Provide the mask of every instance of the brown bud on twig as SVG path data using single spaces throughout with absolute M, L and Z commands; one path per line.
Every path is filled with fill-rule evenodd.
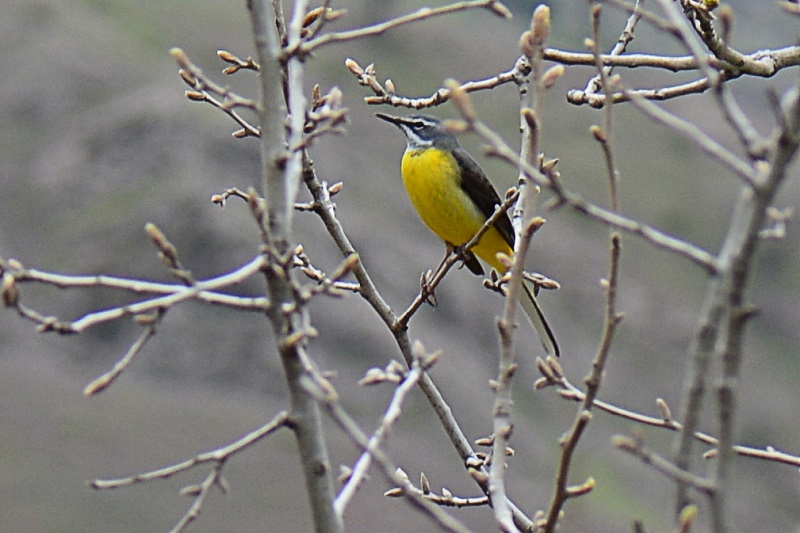
M 494 439 L 493 434 L 492 436 L 484 437 L 479 438 L 475 440 L 475 445 L 477 446 L 490 447 L 493 445 Z
M 378 384 L 383 383 L 387 381 L 387 377 L 384 371 L 378 368 L 370 368 L 364 377 L 358 381 L 358 385 L 366 386 Z
M 337 481 L 342 484 L 347 483 L 351 479 L 353 472 L 349 466 L 345 465 L 340 465 L 339 470 L 340 472 Z
M 565 68 L 563 65 L 559 64 L 551 67 L 543 74 L 542 79 L 542 84 L 546 90 L 550 88 L 565 74 Z
M 537 216 L 530 220 L 523 229 L 523 234 L 528 235 L 532 235 L 537 231 L 545 224 L 546 220 L 543 218 Z
M 430 494 L 431 490 L 429 481 L 427 477 L 424 473 L 425 472 L 420 472 L 420 487 L 424 495 L 425 494 Z
M 357 76 L 361 76 L 364 72 L 364 71 L 356 61 L 348 57 L 345 61 L 345 65 L 348 70 L 352 73 Z
M 536 364 L 537 368 L 542 375 L 551 383 L 556 381 L 556 376 L 553 372 L 551 368 L 541 357 L 536 357 Z
M 559 378 L 564 378 L 564 373 L 563 369 L 558 361 L 551 356 L 546 357 L 546 361 L 550 367 L 551 371 Z
M 522 117 L 525 121 L 528 127 L 535 131 L 538 128 L 537 119 L 535 111 L 531 108 L 525 107 L 520 112 Z
M 447 79 L 444 83 L 445 88 L 447 88 L 450 94 L 450 99 L 458 109 L 462 116 L 467 122 L 471 123 L 476 120 L 476 114 L 470 98 L 466 90 L 455 80 L 451 79 Z
M 470 130 L 470 124 L 463 120 L 444 120 L 443 123 L 443 128 L 450 133 L 457 135 L 464 133 Z
M 693 504 L 689 504 L 682 509 L 679 516 L 679 531 L 682 533 L 688 533 L 692 528 L 696 520 L 698 512 L 697 506 Z
M 479 483 L 483 484 L 488 483 L 489 479 L 489 474 L 481 470 L 473 468 L 468 468 L 468 474 Z
M 15 307 L 18 305 L 19 293 L 15 278 L 10 273 L 6 273 L 3 275 L 2 290 L 2 300 L 4 305 L 8 307 Z
M 302 27 L 306 28 L 312 24 L 325 12 L 326 8 L 322 7 L 318 7 L 309 11 L 305 16 L 302 23 Z
M 535 50 L 532 43 L 533 39 L 533 35 L 531 31 L 528 30 L 523 33 L 520 38 L 519 44 L 520 50 L 526 57 L 531 58 L 535 55 Z
M 177 261 L 178 254 L 177 250 L 158 227 L 151 223 L 147 223 L 145 226 L 145 232 L 157 247 L 163 260 L 170 266 L 174 266 Z
M 568 498 L 571 498 L 587 494 L 593 490 L 596 486 L 595 480 L 590 476 L 582 485 L 569 487 L 566 490 Z
M 663 398 L 657 398 L 656 403 L 659 410 L 661 416 L 664 422 L 672 422 L 673 420 L 670 408 L 666 402 Z
M 597 141 L 603 143 L 607 143 L 608 139 L 606 134 L 602 127 L 598 125 L 593 125 L 590 127 L 590 131 Z
M 552 172 L 555 167 L 559 161 L 558 157 L 550 160 L 543 161 L 540 166 L 540 171 L 546 175 Z
M 219 58 L 223 61 L 227 63 L 234 64 L 238 64 L 239 60 L 235 55 L 228 51 L 220 49 L 221 50 L 217 50 L 217 54 Z
M 420 364 L 423 369 L 427 371 L 438 361 L 441 355 L 442 351 L 438 350 L 438 351 L 434 352 L 421 360 Z
M 718 12 L 718 18 L 720 19 L 722 27 L 722 39 L 725 44 L 729 45 L 732 33 L 733 19 L 733 12 L 729 5 L 723 5 Z
M 531 22 L 532 42 L 533 46 L 542 49 L 547 39 L 548 39 L 551 27 L 550 13 L 550 9 L 547 5 L 541 4 L 535 9 Z
M 185 96 L 189 99 L 193 101 L 206 101 L 207 99 L 206 95 L 201 92 L 192 90 L 190 91 L 185 91 Z
M 170 50 L 170 54 L 176 61 L 181 68 L 187 70 L 191 70 L 192 66 L 186 54 L 182 49 L 178 48 L 173 48 Z
M 483 460 L 482 460 L 476 456 L 472 456 L 468 457 L 466 461 L 466 466 L 473 469 L 482 467 L 484 464 Z
M 343 188 L 343 182 L 340 181 L 333 184 L 328 187 L 328 191 L 331 197 L 339 193 Z
M 179 69 L 179 75 L 184 82 L 189 86 L 194 88 L 197 83 L 197 79 L 188 71 L 183 69 Z
M 317 7 L 308 12 L 305 16 L 302 24 L 303 28 L 307 28 L 322 17 L 326 21 L 332 21 L 338 19 L 346 13 L 346 10 L 336 10 L 329 8 Z

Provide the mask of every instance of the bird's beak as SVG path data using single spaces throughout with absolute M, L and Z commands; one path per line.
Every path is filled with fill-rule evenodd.
M 399 126 L 403 121 L 402 117 L 395 116 L 382 113 L 376 113 L 376 116 L 381 119 L 396 125 Z

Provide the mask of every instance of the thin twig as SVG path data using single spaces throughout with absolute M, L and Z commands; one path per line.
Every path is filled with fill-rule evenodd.
M 184 494 L 190 494 L 194 495 L 193 503 L 176 525 L 170 531 L 170 533 L 179 533 L 185 530 L 188 525 L 199 517 L 203 505 L 213 486 L 218 486 L 225 492 L 224 478 L 220 477 L 224 462 L 216 463 L 202 483 L 196 486 L 192 487 L 187 491 L 183 491 Z
M 435 17 L 469 9 L 483 8 L 506 18 L 510 18 L 510 12 L 499 0 L 468 0 L 447 5 L 436 8 L 422 8 L 412 13 L 373 25 L 347 31 L 326 34 L 299 45 L 294 49 L 287 50 L 287 54 L 298 54 L 306 55 L 318 48 L 326 45 L 380 35 L 390 30 L 403 25 Z
M 753 177 L 758 175 L 753 166 L 726 148 L 703 131 L 696 125 L 669 112 L 636 94 L 625 89 L 623 93 L 628 94 L 631 102 L 637 109 L 652 120 L 669 128 L 685 137 L 693 144 L 733 173 L 741 180 L 749 186 L 753 186 L 757 180 Z
M 403 491 L 403 495 L 410 504 L 431 518 L 445 531 L 453 533 L 469 533 L 469 529 L 456 519 L 452 517 L 412 488 L 407 476 L 378 445 L 379 439 L 374 438 L 370 439 L 341 405 L 336 395 L 330 393 L 326 386 L 321 386 L 318 377 L 309 377 L 305 382 L 306 389 L 322 406 L 326 410 L 333 420 L 361 449 L 371 457 L 380 468 L 384 476 Z M 337 516 L 341 516 L 342 508 L 337 507 Z
M 83 389 L 84 396 L 91 396 L 103 391 L 126 369 L 136 355 L 142 350 L 144 346 L 157 332 L 157 326 L 163 318 L 166 311 L 160 308 L 155 317 L 148 317 L 147 323 L 144 330 L 122 358 L 110 370 L 94 380 Z
M 578 443 L 591 418 L 591 412 L 595 405 L 607 359 L 609 355 L 614 332 L 622 317 L 616 310 L 617 287 L 619 280 L 620 236 L 612 233 L 610 240 L 609 265 L 609 275 L 606 286 L 606 302 L 602 335 L 592 366 L 591 374 L 586 378 L 586 392 L 570 429 L 562 441 L 561 453 L 553 496 L 548 510 L 544 532 L 549 533 L 555 531 L 564 505 L 570 497 L 587 492 L 568 487 L 571 460 Z M 594 485 L 590 479 L 583 485 L 589 487 Z
M 271 420 L 263 426 L 220 448 L 200 454 L 186 461 L 155 470 L 128 477 L 113 479 L 96 479 L 87 483 L 90 487 L 96 489 L 113 489 L 130 486 L 158 479 L 166 479 L 202 464 L 209 463 L 221 464 L 238 453 L 248 448 L 279 429 L 287 426 L 289 420 L 287 412 L 280 412 Z
M 440 105 L 448 101 L 451 97 L 451 90 L 443 86 L 429 96 L 423 97 L 411 97 L 399 95 L 395 92 L 394 82 L 387 81 L 381 84 L 377 77 L 374 65 L 363 68 L 352 59 L 347 59 L 345 63 L 348 69 L 358 80 L 360 85 L 369 87 L 376 95 L 364 97 L 365 104 L 374 105 L 388 105 L 418 109 Z M 520 80 L 530 74 L 531 66 L 529 61 L 522 55 L 515 63 L 514 67 L 491 77 L 481 80 L 469 81 L 460 83 L 459 90 L 469 93 L 479 91 L 489 90 L 508 83 L 520 83 Z
M 342 516 L 348 504 L 364 480 L 372 460 L 372 451 L 381 447 L 386 440 L 391 429 L 401 414 L 401 408 L 408 395 L 416 387 L 424 368 L 419 364 L 415 364 L 396 389 L 378 427 L 369 439 L 366 449 L 358 459 L 347 482 L 337 495 L 334 505 L 335 512 Z
M 177 47 L 170 52 L 181 68 L 179 73 L 184 82 L 191 87 L 192 91 L 186 91 L 186 97 L 193 101 L 206 102 L 221 110 L 235 121 L 242 129 L 233 135 L 239 138 L 249 136 L 260 137 L 260 130 L 252 125 L 237 112 L 236 108 L 245 108 L 255 111 L 257 107 L 255 102 L 241 97 L 226 88 L 215 83 L 204 74 L 202 70 L 191 62 L 185 52 Z M 219 100 L 212 95 L 221 96 L 223 100 Z
M 162 296 L 101 311 L 91 312 L 74 321 L 62 321 L 54 317 L 46 317 L 25 307 L 18 301 L 14 302 L 19 315 L 40 325 L 41 332 L 53 331 L 63 334 L 80 333 L 92 327 L 128 316 L 133 316 L 169 308 L 186 300 L 195 299 L 218 305 L 233 307 L 239 309 L 263 312 L 269 308 L 268 299 L 261 297 L 241 297 L 215 292 L 220 289 L 241 283 L 262 269 L 266 262 L 265 258 L 259 255 L 230 273 L 206 280 L 197 282 L 190 286 L 146 281 L 136 279 L 107 276 L 77 276 L 46 272 L 33 269 L 25 269 L 21 267 L 5 271 L 17 282 L 37 282 L 63 288 L 86 287 L 108 287 L 134 293 L 164 294 Z
M 658 417 L 650 416 L 634 411 L 600 400 L 595 399 L 594 406 L 598 409 L 609 414 L 643 425 L 655 427 L 677 432 L 683 431 L 683 425 L 670 415 Z M 732 448 L 736 454 L 745 457 L 770 461 L 795 467 L 800 467 L 800 456 L 776 450 L 774 447 L 769 446 L 762 448 L 740 445 L 734 445 Z M 566 399 L 578 402 L 584 402 L 585 393 L 569 381 L 562 375 L 558 375 L 555 380 L 544 378 L 537 382 L 537 389 L 557 384 L 561 396 Z M 715 456 L 719 443 L 718 439 L 704 432 L 694 431 L 694 437 L 696 441 L 713 447 L 704 453 L 705 458 L 711 458 Z M 666 405 L 660 398 L 659 405 Z
M 669 478 L 675 481 L 692 487 L 708 496 L 713 497 L 717 492 L 717 486 L 713 483 L 701 477 L 693 475 L 692 473 L 682 469 L 664 458 L 646 449 L 641 442 L 640 439 L 628 437 L 614 437 L 614 444 L 620 449 L 638 457 L 644 463 L 651 466 L 657 471 Z

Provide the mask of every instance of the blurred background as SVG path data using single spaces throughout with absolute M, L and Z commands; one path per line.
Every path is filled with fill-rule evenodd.
M 237 126 L 220 112 L 188 101 L 168 49 L 178 46 L 215 79 L 247 96 L 256 96 L 255 78 L 247 71 L 226 79 L 214 51 L 224 48 L 242 57 L 253 53 L 245 2 L 95 0 L 5 1 L 0 30 L 0 255 L 43 270 L 171 279 L 142 229 L 147 221 L 157 224 L 177 247 L 184 265 L 200 279 L 229 271 L 255 255 L 260 238 L 244 204 L 233 198 L 223 210 L 209 202 L 212 194 L 258 184 L 257 142 L 230 138 Z M 113 323 L 70 338 L 39 334 L 9 310 L 0 316 L 0 527 L 8 532 L 161 531 L 171 528 L 192 502 L 177 491 L 206 477 L 204 467 L 169 480 L 99 493 L 84 486 L 87 479 L 125 476 L 170 464 L 226 443 L 264 423 L 287 405 L 281 369 L 265 319 L 189 302 L 169 312 L 156 337 L 112 389 L 86 400 L 81 389 L 123 355 L 140 331 L 132 322 Z M 336 199 L 338 215 L 384 297 L 399 313 L 418 292 L 420 272 L 438 264 L 444 248 L 417 220 L 401 186 L 398 163 L 405 143 L 399 131 L 376 119 L 362 97 L 369 95 L 344 68 L 345 57 L 376 66 L 380 79 L 392 78 L 400 95 L 431 95 L 445 78 L 481 79 L 512 68 L 535 2 L 508 2 L 516 16 L 510 23 L 476 10 L 396 29 L 383 36 L 321 49 L 308 63 L 307 83 L 341 87 L 351 117 L 346 135 L 321 139 L 311 149 L 321 180 L 345 183 Z M 617 335 L 600 398 L 654 415 L 660 396 L 678 413 L 686 350 L 708 280 L 700 268 L 625 234 L 619 304 L 627 316 Z M 740 183 L 686 140 L 646 121 L 625 105 L 615 108 L 614 137 L 624 213 L 717 253 Z M 740 394 L 739 442 L 799 453 L 800 238 L 792 225 L 786 241 L 762 243 L 748 297 L 761 310 L 750 326 Z M 491 433 L 491 379 L 496 373 L 497 339 L 494 321 L 503 303 L 466 270 L 453 271 L 437 291 L 438 308 L 423 307 L 410 324 L 410 336 L 443 353 L 432 374 L 471 440 Z M 536 236 L 528 267 L 557 279 L 563 287 L 540 298 L 563 349 L 562 364 L 573 383 L 582 383 L 599 340 L 604 299 L 599 280 L 607 275 L 608 230 L 569 211 L 546 212 L 547 224 Z M 649 448 L 668 455 L 673 436 L 598 413 L 577 450 L 571 483 L 596 479 L 596 491 L 567 505 L 563 531 L 621 531 L 639 517 L 651 532 L 671 527 L 673 484 L 610 445 L 610 436 L 640 429 Z M 213 492 L 191 531 L 308 531 L 311 527 L 293 437 L 285 431 L 230 461 L 224 473 L 233 490 L 227 497 Z M 362 299 L 352 295 L 338 300 L 317 298 L 310 309 L 320 335 L 309 351 L 323 369 L 333 370 L 342 401 L 367 430 L 375 426 L 392 392 L 387 386 L 365 389 L 353 385 L 369 369 L 400 357 L 391 336 Z M 576 408 L 551 390 L 532 392 L 539 345 L 534 333 L 522 327 L 518 334 L 520 367 L 515 384 L 515 433 L 507 483 L 516 503 L 531 514 L 549 504 L 560 435 L 568 429 Z M 542 145 L 547 157 L 557 157 L 565 186 L 605 206 L 606 178 L 600 150 L 587 129 L 603 119 L 599 111 L 567 105 L 565 91 L 586 86 L 591 69 L 571 68 L 547 97 Z M 800 485 L 794 467 L 737 458 L 731 490 L 732 531 L 799 531 Z M 413 394 L 389 441 L 389 451 L 414 480 L 424 470 L 437 492 L 443 485 L 461 497 L 478 494 L 421 393 Z M 376 470 L 346 511 L 349 531 L 434 531 L 432 524 L 402 501 L 381 496 L 388 485 Z M 744 52 L 796 43 L 797 25 L 771 2 L 727 1 L 734 9 L 734 45 Z M 69 319 L 128 300 L 108 291 L 70 291 L 22 285 L 22 301 L 40 311 Z M 793 70 L 767 80 L 736 80 L 731 84 L 738 101 L 762 134 L 773 127 L 765 90 L 784 91 L 798 76 Z M 589 31 L 585 1 L 553 2 L 551 46 L 579 51 Z M 514 145 L 518 106 L 515 86 L 473 96 L 479 115 Z M 708 95 L 697 95 L 664 104 L 735 150 L 735 139 Z M 331 272 L 342 258 L 313 213 L 296 215 L 296 236 L 316 266 Z M 334 1 L 349 12 L 330 29 L 344 29 L 381 21 L 428 4 L 421 2 Z M 630 51 L 684 54 L 675 43 L 641 23 Z M 514 183 L 515 170 L 482 156 L 476 138 L 462 139 L 501 191 Z M 632 86 L 655 87 L 691 80 L 693 75 L 619 71 Z M 334 465 L 354 463 L 358 450 L 330 424 L 329 439 Z M 452 511 L 477 531 L 497 530 L 489 509 Z M 626 17 L 606 9 L 603 19 L 603 50 L 615 43 Z M 800 193 L 795 167 L 774 205 L 798 209 Z M 260 294 L 263 285 L 256 279 L 235 289 L 243 294 Z M 710 403 L 703 429 L 714 433 L 714 403 Z M 446 105 L 434 113 L 451 118 L 456 112 Z

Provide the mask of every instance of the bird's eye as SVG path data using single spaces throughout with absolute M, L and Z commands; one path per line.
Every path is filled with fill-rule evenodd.
M 413 123 L 412 121 L 411 127 L 416 130 L 420 130 L 424 127 L 424 123 L 421 121 L 414 121 Z

